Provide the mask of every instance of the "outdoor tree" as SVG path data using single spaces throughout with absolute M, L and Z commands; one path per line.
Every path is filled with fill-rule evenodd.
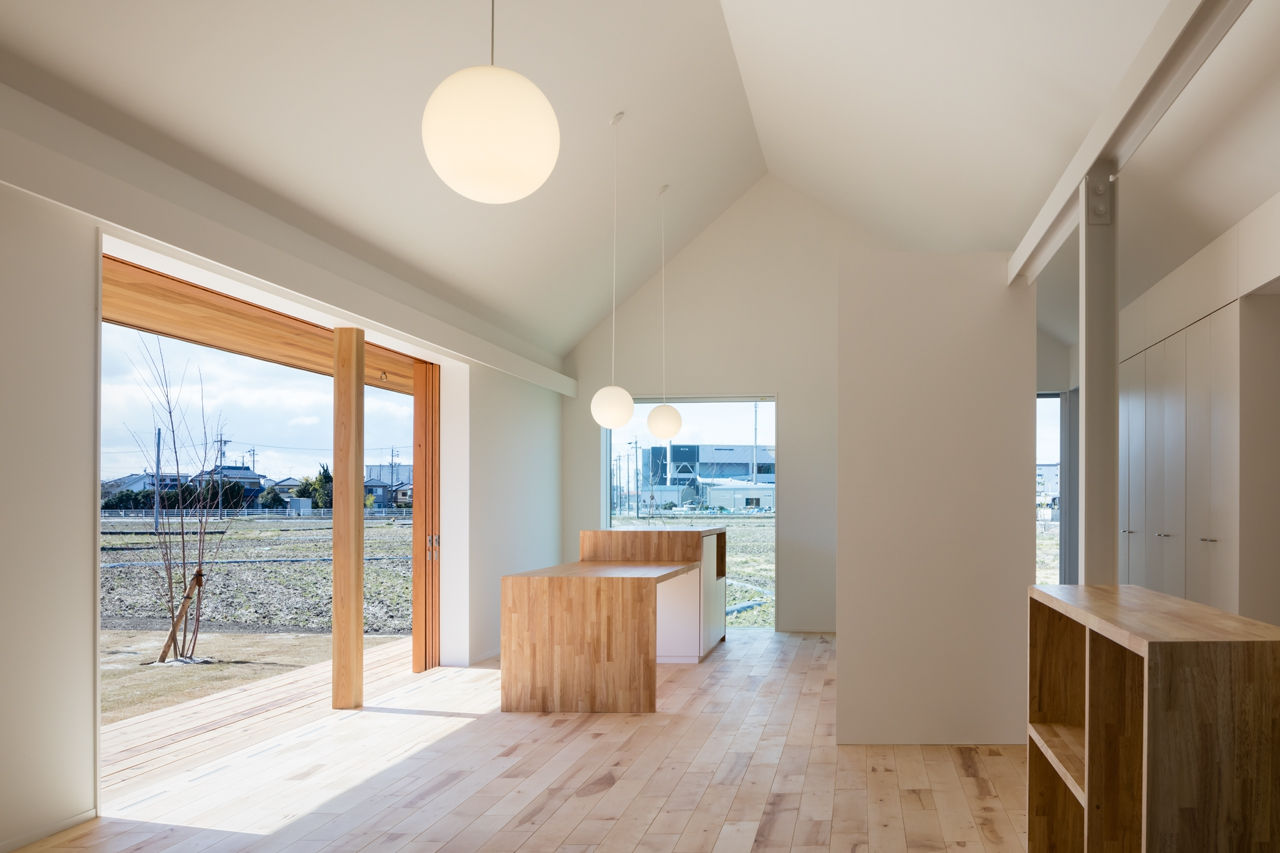
M 197 373 L 197 400 L 192 401 L 185 385 L 186 371 L 175 377 L 171 373 L 160 341 L 152 348 L 143 337 L 142 361 L 148 375 L 145 387 L 151 402 L 153 426 L 164 439 L 158 449 L 157 467 L 181 486 L 160 492 L 160 505 L 167 511 L 160 513 L 155 533 L 160 566 L 156 568 L 157 588 L 171 627 L 156 662 L 164 662 L 171 654 L 178 660 L 194 659 L 203 607 L 205 569 L 216 557 L 226 525 L 222 509 L 241 506 L 245 497 L 241 484 L 226 482 L 214 475 L 218 431 L 205 410 L 202 384 Z M 199 486 L 191 483 L 193 473 L 201 480 Z M 140 448 L 151 449 L 139 439 Z
M 259 495 L 258 500 L 259 506 L 265 509 L 283 509 L 287 507 L 287 503 L 284 497 L 280 495 L 275 486 L 270 486 Z
M 333 478 L 328 466 L 322 463 L 319 471 L 315 477 L 303 478 L 301 486 L 294 490 L 297 497 L 311 499 L 313 507 L 317 509 L 332 508 Z

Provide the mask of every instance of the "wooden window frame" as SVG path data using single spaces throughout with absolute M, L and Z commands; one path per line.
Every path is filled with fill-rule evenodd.
M 109 255 L 102 255 L 102 321 L 332 377 L 335 373 L 335 334 L 334 330 L 152 270 Z M 412 565 L 412 671 L 421 672 L 439 665 L 440 482 L 439 366 L 375 344 L 364 342 L 364 384 L 409 395 L 414 399 L 414 487 Z

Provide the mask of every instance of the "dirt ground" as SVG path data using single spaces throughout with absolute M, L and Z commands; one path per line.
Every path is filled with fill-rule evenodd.
M 104 725 L 267 677 L 331 659 L 331 639 L 329 634 L 311 633 L 201 633 L 197 651 L 199 657 L 212 659 L 213 663 L 153 665 L 166 636 L 165 631 L 103 630 L 100 635 L 101 711 Z M 366 648 L 396 639 L 393 635 L 365 635 Z
M 727 576 L 730 582 L 727 586 L 727 602 L 729 606 L 742 602 L 765 600 L 765 605 L 728 616 L 728 626 L 774 627 L 775 621 L 775 570 L 776 564 L 775 517 L 771 514 L 732 516 L 720 514 L 689 515 L 642 518 L 615 517 L 612 524 L 617 527 L 669 526 L 674 528 L 687 527 L 725 526 L 726 530 Z

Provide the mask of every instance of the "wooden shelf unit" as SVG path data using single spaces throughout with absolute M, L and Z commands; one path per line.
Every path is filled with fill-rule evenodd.
M 1129 852 L 1280 850 L 1280 628 L 1136 586 L 1060 586 L 1031 586 L 1029 597 L 1028 742 L 1028 841 L 1030 853 L 1052 851 Z

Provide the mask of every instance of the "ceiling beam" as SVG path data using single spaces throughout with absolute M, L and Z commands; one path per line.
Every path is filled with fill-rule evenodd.
M 1079 187 L 1091 167 L 1100 160 L 1114 160 L 1118 171 L 1124 166 L 1247 7 L 1252 0 L 1171 0 L 1115 91 L 1047 199 L 1009 261 L 1008 282 L 1033 281 L 1070 231 L 1063 222 L 1074 224 L 1076 217 L 1067 209 L 1075 206 Z

